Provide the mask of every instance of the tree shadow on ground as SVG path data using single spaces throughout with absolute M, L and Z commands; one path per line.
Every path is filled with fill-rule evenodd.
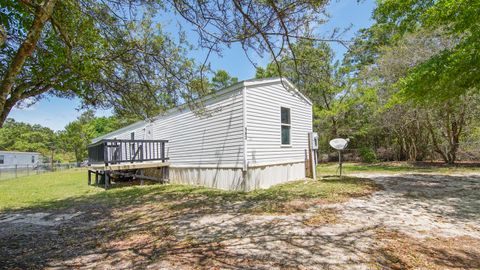
M 478 221 L 480 217 L 480 176 L 476 175 L 463 175 L 459 176 L 447 175 L 417 174 L 410 174 L 399 176 L 388 176 L 378 177 L 377 181 L 382 184 L 385 188 L 384 192 L 403 197 L 401 200 L 392 200 L 389 202 L 397 207 L 408 207 L 409 205 L 421 208 L 429 212 L 437 214 L 440 217 L 448 217 L 460 220 L 465 220 Z
M 384 230 L 377 230 L 376 241 L 376 245 L 381 247 L 373 251 L 375 258 L 375 264 L 382 269 L 476 269 L 480 269 L 480 242 L 477 238 L 465 237 L 439 238 L 429 238 L 421 239 L 413 238 L 399 232 Z
M 346 230 L 338 234 L 321 234 L 304 226 L 302 216 L 287 216 L 295 212 L 302 211 L 314 204 L 340 200 L 348 196 L 369 194 L 368 190 L 375 186 L 371 181 L 359 179 L 331 180 L 321 184 L 327 186 L 315 191 L 316 184 L 311 181 L 299 184 L 306 186 L 297 188 L 294 183 L 271 189 L 247 193 L 223 191 L 205 188 L 179 185 L 165 185 L 119 188 L 84 197 L 77 197 L 64 200 L 38 203 L 35 207 L 9 212 L 16 213 L 32 213 L 42 211 L 54 214 L 69 213 L 82 213 L 69 220 L 50 226 L 26 223 L 3 223 L 0 229 L 0 268 L 96 268 L 142 268 L 153 265 L 170 268 L 180 267 L 215 268 L 269 268 L 273 266 L 285 266 L 334 264 L 349 265 L 351 260 L 331 262 L 321 259 L 337 248 L 355 257 L 358 252 L 353 235 L 363 236 L 370 230 Z M 292 201 L 300 201 L 306 205 L 298 208 L 286 207 Z M 271 215 L 252 215 L 247 213 L 264 214 L 257 209 L 259 205 Z M 347 185 L 360 186 L 357 190 Z
M 83 214 L 53 226 L 42 226 L 24 223 L 11 223 L 7 226 L 0 226 L 0 268 L 55 268 L 59 269 L 70 268 L 84 269 L 97 268 L 112 268 L 131 269 L 141 268 L 210 269 L 214 268 L 227 269 L 253 268 L 258 269 L 282 268 L 347 269 L 363 265 L 367 268 L 373 264 L 388 266 L 396 266 L 389 262 L 376 261 L 372 254 L 380 254 L 386 245 L 376 245 L 375 237 L 380 226 L 354 226 L 339 224 L 312 227 L 304 224 L 309 213 L 297 213 L 305 208 L 284 211 L 285 205 L 294 200 L 309 202 L 306 206 L 336 202 L 345 197 L 363 194 L 364 189 L 355 193 L 349 188 L 337 190 L 335 196 L 312 191 L 310 186 L 292 192 L 293 188 L 280 188 L 254 193 L 230 192 L 189 186 L 171 185 L 120 188 L 85 197 L 79 197 L 66 200 L 41 203 L 30 209 L 23 209 L 22 212 L 47 211 L 52 213 L 79 212 Z M 416 182 L 401 184 L 402 178 L 393 183 L 385 182 L 388 188 L 381 192 L 393 192 L 408 197 L 408 191 L 431 185 L 429 180 L 423 180 L 422 185 Z M 263 204 L 271 203 L 281 203 L 274 211 L 264 214 L 252 210 Z M 470 266 L 472 261 L 458 262 L 445 260 L 436 262 L 446 267 L 457 265 Z M 341 180 L 331 179 L 325 184 L 360 184 L 355 180 Z M 454 258 L 456 252 L 440 247 L 436 254 L 443 252 L 446 258 Z M 445 199 L 446 195 L 428 193 L 417 199 L 433 200 L 439 196 Z M 473 258 L 478 258 L 478 250 L 467 250 Z M 395 181 L 389 178 L 381 181 Z M 432 254 L 432 258 L 441 258 Z

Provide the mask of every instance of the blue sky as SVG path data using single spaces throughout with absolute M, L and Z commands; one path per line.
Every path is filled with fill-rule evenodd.
M 63 129 L 65 125 L 74 120 L 81 114 L 80 108 L 80 101 L 76 99 L 71 100 L 52 97 L 44 99 L 30 107 L 25 109 L 13 109 L 9 116 L 17 121 L 35 124 L 40 124 L 55 130 L 59 130 Z M 330 21 L 319 28 L 320 32 L 325 33 L 331 33 L 334 28 L 338 28 L 343 29 L 351 26 L 350 30 L 344 34 L 343 38 L 348 39 L 352 38 L 358 29 L 364 28 L 370 26 L 372 22 L 371 17 L 372 12 L 375 6 L 375 0 L 366 0 L 364 1 L 350 0 L 337 1 L 333 0 L 327 9 L 330 16 Z M 251 78 L 255 76 L 255 69 L 246 57 L 243 51 L 239 45 L 233 45 L 232 47 L 224 50 L 222 56 L 212 55 L 210 57 L 211 66 L 213 70 L 222 69 L 226 70 L 233 76 L 235 76 L 242 80 Z M 336 55 L 337 59 L 341 59 L 346 50 L 342 45 L 333 42 L 331 45 Z M 264 66 L 268 63 L 269 57 L 257 57 L 255 60 L 259 65 Z M 191 56 L 203 60 L 204 52 L 198 51 L 192 51 Z M 109 111 L 99 110 L 95 113 L 99 116 L 106 116 L 112 113 Z

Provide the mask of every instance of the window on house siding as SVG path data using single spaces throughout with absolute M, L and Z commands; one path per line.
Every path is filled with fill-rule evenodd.
M 291 121 L 290 110 L 289 108 L 281 107 L 281 144 L 284 145 L 290 145 L 291 143 Z
M 35 156 L 31 156 L 31 163 L 34 163 L 35 161 Z
M 0 155 L 0 164 L 4 164 L 4 155 Z

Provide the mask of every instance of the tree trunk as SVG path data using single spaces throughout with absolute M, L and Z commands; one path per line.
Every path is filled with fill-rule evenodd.
M 46 22 L 51 18 L 57 0 L 47 0 L 40 6 L 36 7 L 34 20 L 25 40 L 23 42 L 19 47 L 16 53 L 4 75 L 0 84 L 0 112 L 1 116 L 0 123 L 0 127 L 2 127 L 8 113 L 5 113 L 7 99 L 11 92 L 15 82 L 16 78 L 21 71 L 27 58 L 32 55 Z
M 442 150 L 438 142 L 437 136 L 436 136 L 434 128 L 431 122 L 429 114 L 427 113 L 426 117 L 427 121 L 427 128 L 431 136 L 434 148 L 434 151 L 441 155 L 441 156 L 445 163 L 449 163 L 449 159 L 446 154 Z
M 81 159 L 80 154 L 77 147 L 75 147 L 74 152 L 75 157 L 76 161 L 77 162 L 81 162 Z
M 7 34 L 5 28 L 3 24 L 0 24 L 0 48 L 5 43 L 7 38 Z

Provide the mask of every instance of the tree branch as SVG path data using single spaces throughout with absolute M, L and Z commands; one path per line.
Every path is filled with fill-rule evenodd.
M 35 11 L 35 18 L 24 42 L 21 44 L 4 75 L 0 87 L 0 110 L 1 114 L 0 121 L 0 128 L 2 125 L 6 117 L 5 113 L 7 98 L 10 94 L 14 85 L 16 78 L 20 72 L 27 58 L 31 56 L 39 39 L 44 26 L 51 16 L 52 14 L 57 0 L 46 0 L 42 6 L 38 6 Z M 23 1 L 27 3 L 30 1 Z

